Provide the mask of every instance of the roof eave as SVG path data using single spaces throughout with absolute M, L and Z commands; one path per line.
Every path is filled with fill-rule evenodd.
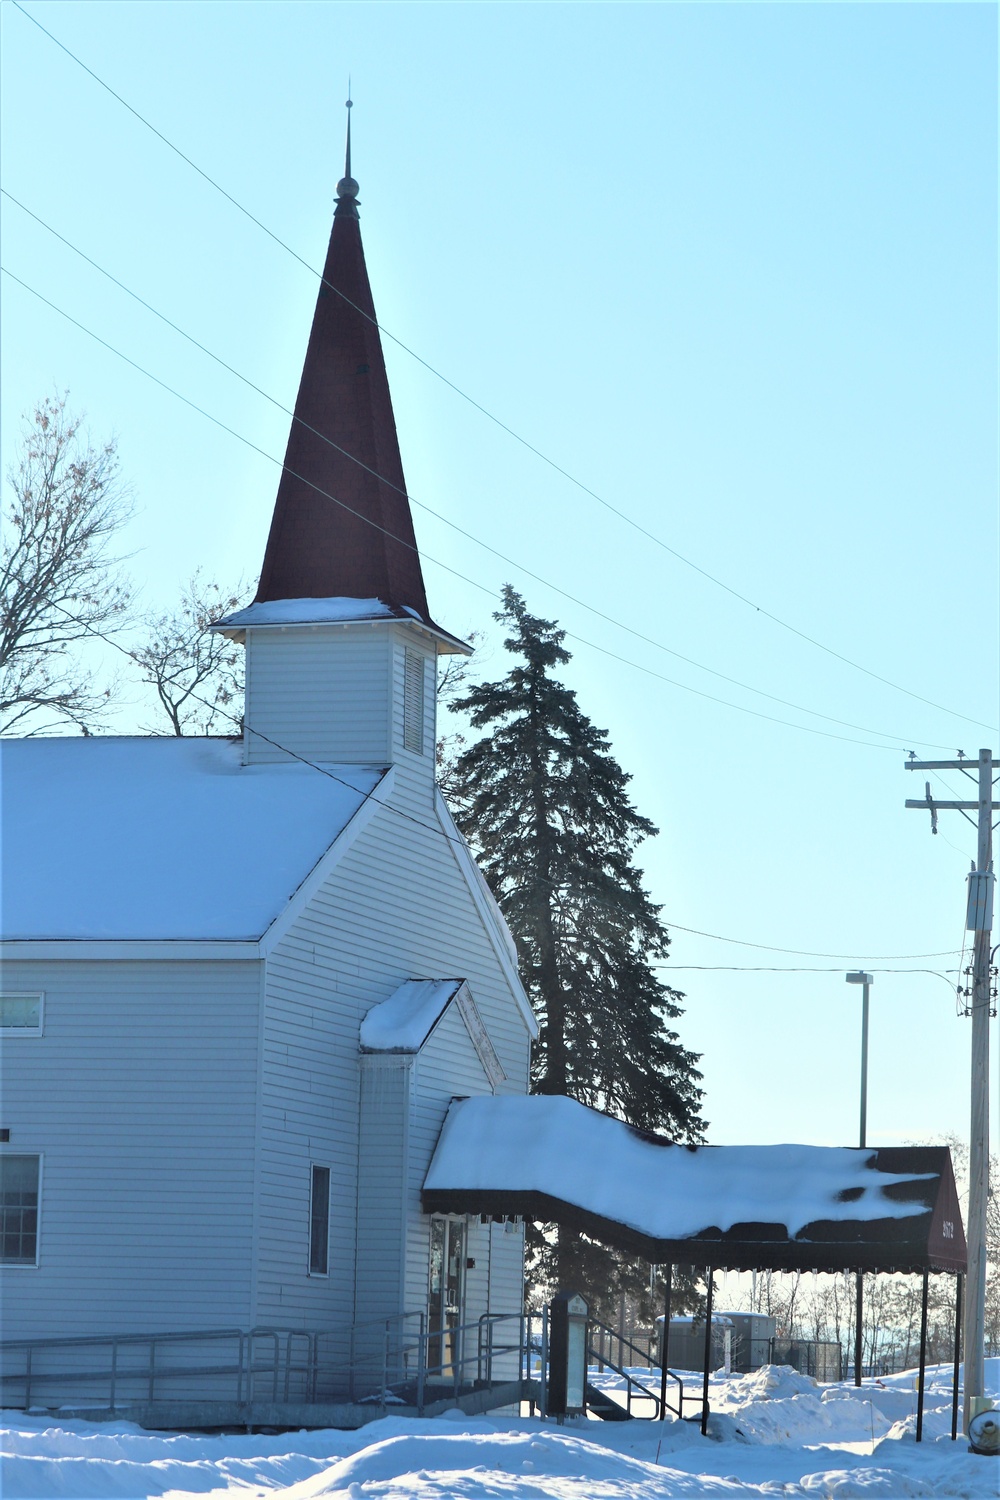
M 434 640 L 438 655 L 462 655 L 468 657 L 473 654 L 473 647 L 431 622 L 425 622 L 407 614 L 389 615 L 360 615 L 351 619 L 269 622 L 255 622 L 232 626 L 224 619 L 210 624 L 207 628 L 239 643 L 245 643 L 248 630 L 278 632 L 284 631 L 342 627 L 347 628 L 360 625 L 381 626 L 404 625 L 415 629 Z

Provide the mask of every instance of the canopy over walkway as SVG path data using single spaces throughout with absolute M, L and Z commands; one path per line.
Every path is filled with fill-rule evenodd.
M 452 1103 L 422 1189 L 425 1212 L 517 1216 L 567 1225 L 658 1264 L 692 1264 L 713 1269 L 965 1273 L 966 1241 L 948 1147 L 841 1148 L 800 1145 L 740 1146 L 683 1146 L 637 1130 L 566 1097 L 469 1098 Z

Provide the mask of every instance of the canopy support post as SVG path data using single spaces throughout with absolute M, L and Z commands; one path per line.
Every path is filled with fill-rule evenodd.
M 713 1290 L 713 1279 L 712 1268 L 708 1267 L 707 1275 L 706 1320 L 703 1377 L 703 1406 L 701 1422 L 701 1432 L 704 1437 L 707 1433 L 709 1410 L 709 1384 L 711 1357 Z
M 863 1271 L 859 1269 L 856 1278 L 855 1337 L 854 1381 L 855 1387 L 860 1387 L 862 1383 L 863 1333 Z
M 926 1356 L 929 1286 L 929 1271 L 925 1269 L 922 1276 L 921 1319 L 918 1384 L 918 1397 L 916 1427 L 916 1442 L 922 1442 Z
M 959 1375 L 961 1348 L 962 1308 L 963 1280 L 962 1273 L 957 1273 L 956 1281 L 955 1318 L 953 1368 L 952 1416 L 951 1441 L 957 1441 L 959 1384 Z
M 664 1299 L 664 1318 L 661 1348 L 660 1415 L 660 1420 L 665 1420 L 666 1414 L 666 1399 L 670 1319 L 671 1313 L 672 1283 L 672 1264 L 667 1264 L 666 1269 L 666 1279 Z M 684 1416 L 682 1410 L 679 1414 L 679 1418 Z

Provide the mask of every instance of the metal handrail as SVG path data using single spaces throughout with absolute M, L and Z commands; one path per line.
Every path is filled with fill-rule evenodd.
M 631 1416 L 632 1386 L 636 1387 L 646 1399 L 651 1399 L 660 1419 L 665 1419 L 667 1411 L 676 1411 L 677 1418 L 683 1418 L 683 1408 L 685 1399 L 691 1400 L 696 1398 L 685 1397 L 682 1378 L 673 1370 L 667 1369 L 666 1374 L 677 1383 L 678 1391 L 678 1404 L 676 1409 L 665 1402 L 661 1405 L 660 1391 L 653 1391 L 622 1365 L 617 1364 L 601 1350 L 595 1349 L 590 1341 L 590 1332 L 594 1329 L 611 1336 L 622 1348 L 640 1354 L 647 1364 L 650 1356 L 618 1331 L 595 1317 L 588 1320 L 588 1337 L 587 1341 L 588 1355 L 612 1370 L 626 1381 L 626 1410 Z
M 105 1383 L 110 1409 L 115 1411 L 126 1387 L 124 1410 L 142 1398 L 151 1403 L 167 1389 L 176 1397 L 178 1381 L 231 1377 L 238 1407 L 248 1406 L 264 1388 L 272 1400 L 317 1402 L 321 1380 L 346 1389 L 349 1401 L 378 1402 L 384 1412 L 389 1401 L 403 1401 L 421 1412 L 450 1388 L 458 1396 L 510 1381 L 519 1382 L 544 1415 L 547 1409 L 548 1317 L 546 1309 L 539 1313 L 488 1313 L 471 1322 L 431 1331 L 424 1312 L 401 1313 L 316 1332 L 267 1326 L 149 1334 L 119 1334 L 2 1341 L 0 1353 L 24 1352 L 23 1368 L 0 1373 L 3 1388 L 22 1387 L 25 1408 L 31 1405 L 32 1392 L 62 1384 Z M 606 1334 L 620 1341 L 622 1350 L 646 1357 L 637 1345 L 594 1318 L 588 1329 L 588 1356 L 600 1360 L 624 1379 L 628 1414 L 635 1400 L 650 1400 L 660 1417 L 674 1408 L 626 1368 L 592 1347 L 593 1334 Z M 107 1361 L 73 1370 L 72 1359 L 59 1361 L 59 1368 L 38 1369 L 46 1353 L 89 1349 L 107 1350 Z M 166 1350 L 201 1345 L 200 1358 L 168 1362 Z M 677 1416 L 681 1416 L 686 1398 L 680 1375 L 667 1371 L 678 1388 Z M 534 1359 L 540 1358 L 537 1385 L 533 1370 Z M 233 1344 L 231 1358 L 218 1345 Z M 335 1340 L 334 1349 L 323 1349 L 327 1340 Z

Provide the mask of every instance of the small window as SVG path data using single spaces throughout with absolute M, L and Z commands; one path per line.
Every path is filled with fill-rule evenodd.
M 7 1265 L 37 1265 L 39 1173 L 39 1156 L 24 1156 L 0 1153 L 0 1262 Z
M 311 1275 L 328 1275 L 329 1227 L 330 1205 L 330 1167 L 313 1165 L 311 1171 L 309 1271 Z
M 424 657 L 408 649 L 405 651 L 404 674 L 404 715 L 403 734 L 404 748 L 418 754 L 424 754 L 424 692 L 425 670 Z
M 0 995 L 0 1028 L 5 1036 L 22 1035 L 40 1035 L 42 1030 L 42 994 L 10 994 Z

